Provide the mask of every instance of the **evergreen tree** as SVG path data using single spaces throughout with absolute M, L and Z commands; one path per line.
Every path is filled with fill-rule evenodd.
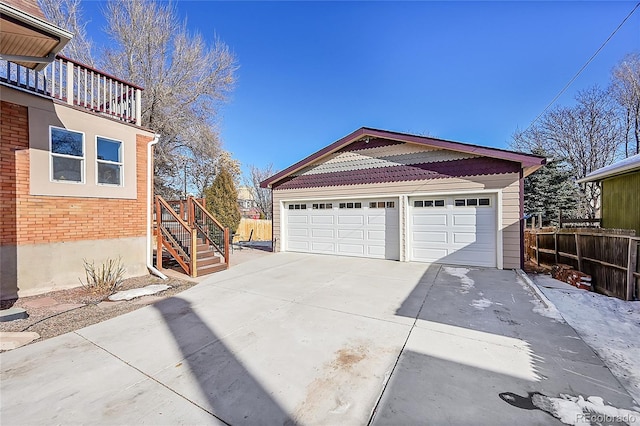
M 525 214 L 542 214 L 542 221 L 544 225 L 558 225 L 558 216 L 560 209 L 564 217 L 574 217 L 578 214 L 580 199 L 579 189 L 575 181 L 574 175 L 566 161 L 554 159 L 549 162 L 543 167 L 531 175 L 525 178 L 524 185 L 524 206 Z M 535 149 L 531 152 L 538 155 L 547 156 L 546 151 L 539 149 Z
M 241 215 L 238 204 L 238 193 L 232 175 L 226 168 L 222 167 L 210 187 L 204 190 L 204 194 L 206 198 L 206 205 L 207 209 L 224 227 L 228 227 L 232 233 L 236 231 L 241 219 Z

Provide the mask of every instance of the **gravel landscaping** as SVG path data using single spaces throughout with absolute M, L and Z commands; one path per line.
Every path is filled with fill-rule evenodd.
M 153 284 L 167 284 L 170 288 L 152 296 L 145 296 L 126 301 L 113 302 L 106 300 L 108 295 L 95 295 L 83 287 L 50 292 L 35 296 L 19 298 L 12 306 L 25 309 L 30 317 L 7 322 L 0 322 L 0 332 L 36 332 L 41 336 L 36 342 L 86 327 L 135 310 L 157 301 L 174 295 L 197 284 L 194 282 L 172 278 L 165 280 L 150 275 L 126 279 L 118 288 L 117 291 L 140 288 Z M 3 309 L 9 306 L 5 302 Z

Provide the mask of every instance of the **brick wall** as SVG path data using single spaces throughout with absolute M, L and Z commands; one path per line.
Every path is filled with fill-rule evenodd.
M 146 147 L 151 137 L 140 135 L 136 136 L 137 176 L 137 200 L 115 199 L 35 196 L 29 195 L 29 132 L 27 107 L 0 101 L 0 153 L 1 157 L 0 178 L 0 245 L 16 244 L 20 245 L 146 236 Z

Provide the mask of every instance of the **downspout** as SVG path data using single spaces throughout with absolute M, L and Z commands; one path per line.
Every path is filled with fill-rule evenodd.
M 146 253 L 147 267 L 152 274 L 157 276 L 162 279 L 167 279 L 167 276 L 154 267 L 152 261 L 151 234 L 151 228 L 152 224 L 151 220 L 152 216 L 152 197 L 153 189 L 152 185 L 153 169 L 153 165 L 152 146 L 158 143 L 160 135 L 156 134 L 154 139 L 148 143 L 147 150 L 147 229 L 147 236 Z M 160 257 L 163 254 L 159 253 Z

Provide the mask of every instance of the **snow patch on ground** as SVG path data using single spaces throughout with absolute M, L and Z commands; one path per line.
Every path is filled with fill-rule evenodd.
M 462 284 L 462 288 L 461 293 L 465 294 L 469 292 L 473 287 L 474 289 L 475 284 L 474 280 L 468 277 L 467 275 L 471 270 L 467 268 L 444 267 L 445 272 L 450 275 L 460 278 Z
M 585 400 L 583 396 L 574 396 L 561 394 L 560 398 L 548 397 L 538 394 L 532 397 L 532 401 L 535 406 L 550 413 L 564 423 L 571 425 L 583 425 L 621 423 L 622 424 L 637 424 L 640 420 L 640 413 L 631 410 L 621 409 L 605 404 L 601 397 L 591 396 Z
M 476 300 L 474 300 L 470 305 L 479 310 L 483 310 L 488 307 L 494 304 L 491 300 L 484 298 Z
M 591 292 L 576 289 L 568 285 L 563 286 L 560 282 L 548 276 L 539 275 L 535 277 L 535 282 L 547 298 L 551 300 L 565 319 L 577 332 L 588 345 L 595 351 L 640 406 L 640 338 L 640 301 L 629 302 Z
M 526 275 L 522 276 L 518 275 L 518 281 L 525 290 L 534 297 L 534 298 L 529 301 L 534 305 L 533 310 L 534 312 L 558 322 L 564 323 L 565 321 L 561 313 L 552 301 L 546 300 L 546 303 L 540 299 L 547 299 L 546 295 L 542 292 L 539 289 Z M 529 283 L 526 282 L 528 279 Z
M 130 300 L 138 297 L 155 294 L 170 288 L 170 286 L 162 284 L 152 284 L 154 285 L 149 285 L 142 288 L 133 289 L 129 290 L 125 290 L 117 292 L 109 297 L 109 300 L 113 301 Z

